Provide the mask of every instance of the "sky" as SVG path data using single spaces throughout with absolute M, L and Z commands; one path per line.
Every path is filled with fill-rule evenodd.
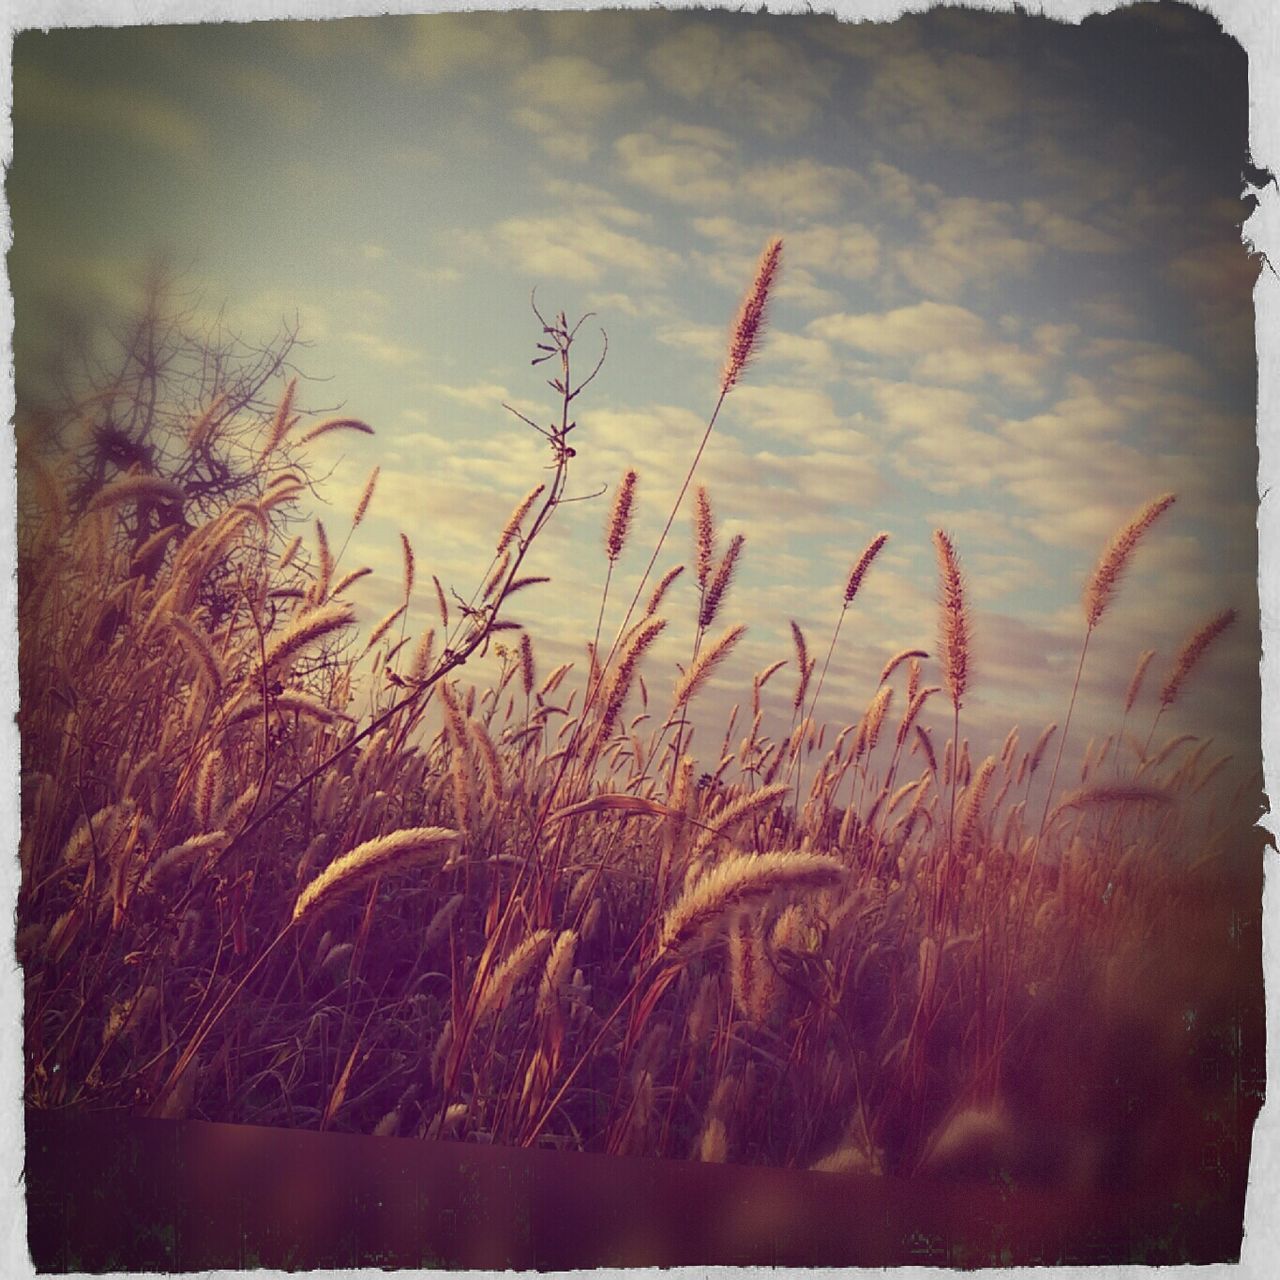
M 720 621 L 749 627 L 706 700 L 702 752 L 717 755 L 723 714 L 762 666 L 791 655 L 789 620 L 824 654 L 850 564 L 879 530 L 890 535 L 844 624 L 818 714 L 838 727 L 861 716 L 887 657 L 908 646 L 936 651 L 935 527 L 951 532 L 967 573 L 974 618 L 974 675 L 962 730 L 985 752 L 1016 723 L 1027 740 L 1065 713 L 1083 629 L 1080 590 L 1104 543 L 1145 501 L 1170 490 L 1180 498 L 1144 543 L 1091 645 L 1072 744 L 1112 732 L 1139 652 L 1159 651 L 1135 729 L 1149 726 L 1154 688 L 1189 631 L 1228 605 L 1241 614 L 1161 727 L 1213 736 L 1246 770 L 1258 764 L 1257 466 L 1252 288 L 1259 268 L 1239 240 L 1249 107 L 1246 57 L 1209 16 L 1181 6 L 1143 6 L 1071 25 L 1020 15 L 940 10 L 888 24 L 718 13 L 512 13 L 26 33 L 15 46 L 12 282 L 19 385 L 37 386 L 56 308 L 70 298 L 93 314 L 125 303 L 151 254 L 166 252 L 210 307 L 223 304 L 244 332 L 267 335 L 296 310 L 305 336 L 303 402 L 350 412 L 377 428 L 370 440 L 335 434 L 317 453 L 328 476 L 316 512 L 339 542 L 371 467 L 383 468 L 371 516 L 353 538 L 343 564 L 375 568 L 359 598 L 364 618 L 382 617 L 400 592 L 400 530 L 412 540 L 420 567 L 415 623 L 432 621 L 431 572 L 469 596 L 511 506 L 546 474 L 542 441 L 500 406 L 546 420 L 555 399 L 530 361 L 539 332 L 528 303 L 593 316 L 582 331 L 586 359 L 598 325 L 609 333 L 608 362 L 579 404 L 571 493 L 590 495 L 638 469 L 638 519 L 615 579 L 614 606 L 629 600 L 714 405 L 729 324 L 768 236 L 784 237 L 783 271 L 760 357 L 728 399 L 696 479 L 708 484 L 722 537 L 746 535 L 742 565 Z M 527 567 L 554 580 L 510 602 L 533 636 L 541 669 L 583 657 L 604 582 L 606 496 L 563 507 Z M 697 596 L 688 574 L 672 592 L 668 631 L 645 668 L 657 696 L 691 648 Z M 786 727 L 794 663 L 770 684 L 774 729 Z M 683 512 L 658 567 L 691 560 L 689 520 Z

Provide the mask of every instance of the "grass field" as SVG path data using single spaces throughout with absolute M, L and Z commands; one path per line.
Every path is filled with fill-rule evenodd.
M 20 660 L 23 820 L 18 945 L 26 980 L 26 1102 L 35 1108 L 131 1108 L 166 1116 L 882 1174 L 993 1177 L 1079 1191 L 1160 1184 L 1193 1198 L 1242 1175 L 1262 1089 L 1259 786 L 1180 722 L 1181 697 L 1235 614 L 1186 620 L 1187 645 L 1170 659 L 1141 653 L 1110 733 L 1083 752 L 1070 724 L 1079 690 L 1104 676 L 1089 657 L 1139 543 L 1157 540 L 1174 495 L 1154 495 L 1098 554 L 1081 601 L 1079 666 L 1057 722 L 982 753 L 966 740 L 965 707 L 982 672 L 960 539 L 937 529 L 937 643 L 906 635 L 854 723 L 842 724 L 824 681 L 833 655 L 858 644 L 859 594 L 888 538 L 877 536 L 831 589 L 830 633 L 804 635 L 754 674 L 733 661 L 748 618 L 734 614 L 734 569 L 750 547 L 723 535 L 697 471 L 722 403 L 749 374 L 785 249 L 767 245 L 728 339 L 717 404 L 657 545 L 634 546 L 631 518 L 644 475 L 619 478 L 599 542 L 576 550 L 599 564 L 599 622 L 574 663 L 550 668 L 519 618 L 523 593 L 552 591 L 538 556 L 583 441 L 570 431 L 597 358 L 564 315 L 544 317 L 536 351 L 555 398 L 541 432 L 549 465 L 495 536 L 489 573 L 452 598 L 429 562 L 430 528 L 402 537 L 401 603 L 372 627 L 355 625 L 364 569 L 343 562 L 348 531 L 306 522 L 311 441 L 338 431 L 370 433 L 356 418 L 303 421 L 289 388 L 248 440 L 245 489 L 197 505 L 192 479 L 214 474 L 228 421 L 209 403 L 170 445 L 185 461 L 184 484 L 135 461 L 83 481 L 83 450 L 50 451 L 20 422 Z M 676 670 L 660 668 L 649 651 L 664 630 L 689 656 Z M 731 714 L 712 720 L 707 688 L 732 680 L 740 690 Z M 378 500 L 376 471 L 350 519 L 354 529 Z M 406 620 L 424 600 L 437 616 L 420 634 Z

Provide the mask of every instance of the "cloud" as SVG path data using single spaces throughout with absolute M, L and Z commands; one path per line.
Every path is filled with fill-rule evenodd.
M 386 154 L 387 161 L 394 166 L 412 170 L 434 170 L 440 163 L 440 155 L 431 148 L 420 145 L 398 145 L 390 148 Z
M 649 320 L 660 319 L 670 314 L 671 306 L 669 300 L 659 296 L 616 291 L 589 294 L 586 305 L 601 315 L 622 315 Z
M 554 55 L 537 60 L 521 72 L 513 82 L 513 92 L 527 105 L 568 118 L 596 118 L 606 115 L 637 96 L 642 87 L 638 81 L 618 79 L 589 59 L 579 55 Z
M 733 31 L 722 25 L 696 21 L 681 25 L 673 35 L 655 45 L 646 60 L 647 68 L 661 89 L 689 102 L 703 102 L 769 135 L 782 138 L 795 137 L 816 120 L 829 98 L 837 75 L 837 65 L 829 59 L 812 56 L 798 45 L 757 28 Z
M 819 281 L 835 284 L 850 280 L 864 281 L 873 278 L 880 260 L 880 243 L 875 233 L 859 222 L 821 223 L 799 228 L 788 226 L 784 238 L 783 270 L 774 296 L 808 310 L 829 310 L 840 305 L 841 294 Z M 724 214 L 692 218 L 693 228 L 715 247 L 709 253 L 695 252 L 693 258 L 699 269 L 716 283 L 737 293 L 751 277 L 760 250 L 778 225 L 774 222 L 743 222 Z
M 893 165 L 881 160 L 873 160 L 866 170 L 870 190 L 875 200 L 890 214 L 898 218 L 914 217 L 926 202 L 935 202 L 942 194 L 941 189 L 931 182 L 908 174 Z
M 781 378 L 808 388 L 835 378 L 838 373 L 838 363 L 828 344 L 820 339 L 783 330 L 770 324 L 758 354 L 752 361 L 752 373 L 743 391 L 735 391 L 734 400 L 738 404 L 747 389 L 755 390 L 761 378 Z M 729 325 L 700 324 L 678 319 L 662 325 L 656 332 L 657 341 L 676 349 L 710 369 L 718 369 L 726 356 L 729 333 Z
M 341 341 L 355 348 L 365 356 L 380 364 L 401 367 L 413 364 L 421 360 L 423 354 L 418 350 L 402 345 L 376 334 L 358 331 L 345 333 Z
M 880 492 L 876 469 L 854 431 L 821 443 L 793 433 L 796 423 L 780 416 L 802 410 L 787 388 L 771 388 L 738 404 L 737 417 L 726 416 L 703 460 L 698 479 L 708 485 L 720 520 L 743 520 L 751 544 L 778 550 L 804 534 L 830 535 L 847 526 L 849 511 L 873 502 Z M 611 483 L 624 467 L 634 465 L 640 473 L 640 523 L 651 522 L 655 533 L 675 497 L 705 428 L 705 418 L 680 406 L 652 404 L 639 408 L 597 408 L 583 412 L 580 423 L 584 483 Z M 839 421 L 818 399 L 814 410 L 831 414 L 830 428 Z
M 1233 370 L 1253 367 L 1256 356 L 1252 294 L 1261 266 L 1261 258 L 1253 255 L 1232 233 L 1191 248 L 1173 258 L 1164 269 L 1164 276 L 1189 299 L 1194 310 L 1199 331 L 1211 350 Z
M 788 234 L 786 241 L 787 263 L 808 268 L 816 273 L 837 276 L 856 281 L 866 280 L 875 274 L 881 262 L 880 242 L 875 233 L 861 223 L 851 222 L 842 224 L 813 226 Z
M 728 333 L 727 326 L 700 324 L 682 320 L 665 324 L 657 330 L 656 336 L 661 343 L 697 357 L 714 367 L 726 357 Z
M 749 382 L 735 389 L 725 411 L 734 419 L 742 420 L 768 437 L 776 438 L 780 436 L 826 449 L 866 452 L 868 443 L 836 408 L 829 394 L 812 387 L 772 385 Z
M 487 232 L 471 234 L 467 239 L 473 248 L 482 253 L 496 251 L 500 258 L 520 271 L 547 281 L 558 280 L 596 284 L 612 272 L 649 282 L 661 280 L 680 263 L 676 254 L 619 230 L 609 211 L 580 206 L 557 214 L 522 216 L 503 219 Z
M 873 396 L 886 424 L 891 431 L 951 430 L 967 426 L 978 411 L 979 401 L 970 391 L 924 385 L 911 381 L 896 381 L 885 379 L 869 378 L 862 381 Z
M 1012 343 L 989 342 L 968 346 L 955 345 L 934 350 L 922 356 L 915 366 L 918 375 L 933 381 L 950 385 L 969 385 L 992 380 L 1005 390 L 1031 398 L 1039 397 L 1044 391 L 1043 375 L 1046 369 L 1046 360 L 1041 354 L 1019 348 Z
M 925 430 L 903 436 L 893 458 L 895 468 L 905 476 L 935 493 L 956 494 L 988 490 L 1000 484 L 1001 464 L 1008 450 L 1007 443 L 993 431 L 981 426 L 964 426 L 941 430 Z
M 1061 213 L 1042 201 L 1027 200 L 1022 203 L 1022 213 L 1027 224 L 1036 230 L 1045 245 L 1065 252 L 1087 254 L 1113 254 L 1125 251 L 1128 247 L 1122 239 L 1099 229 L 1082 220 Z
M 635 100 L 643 91 L 642 82 L 618 78 L 584 56 L 559 54 L 537 60 L 518 74 L 509 88 L 516 104 L 510 116 L 518 124 L 536 134 L 542 147 L 557 160 L 582 161 L 590 158 L 595 146 L 595 134 L 607 117 L 624 104 Z
M 504 385 L 492 383 L 480 383 L 458 386 L 436 382 L 431 385 L 431 390 L 455 402 L 486 412 L 501 411 L 504 404 L 509 404 L 532 417 L 541 409 L 536 402 L 513 395 Z
M 863 190 L 863 180 L 850 168 L 822 163 L 806 156 L 780 162 L 744 164 L 736 141 L 720 130 L 662 120 L 644 130 L 626 134 L 614 142 L 622 178 L 672 203 L 711 208 L 749 210 L 754 224 L 764 219 L 786 224 L 792 238 L 806 234 L 794 225 L 841 212 L 849 193 Z M 848 223 L 846 246 L 858 260 L 874 250 L 874 238 L 867 228 Z M 717 224 L 743 230 L 724 213 L 696 220 L 701 234 L 711 234 Z M 821 255 L 825 246 L 828 261 L 832 245 L 815 240 L 811 252 Z M 751 239 L 763 239 L 761 232 L 752 229 Z M 838 228 L 829 228 L 827 236 L 838 234 Z
M 1024 276 L 1035 264 L 1040 253 L 1039 246 L 1018 233 L 1016 209 L 1008 203 L 967 197 L 938 199 L 918 214 L 920 237 L 900 249 L 895 256 L 896 265 L 913 289 L 929 297 L 953 301 L 974 281 L 989 287 L 1003 275 Z
M 1043 567 L 1033 558 L 1022 555 L 981 550 L 968 555 L 967 560 L 970 570 L 970 588 L 973 599 L 987 604 L 1010 597 L 1016 602 L 1021 594 L 1040 585 L 1043 580 Z M 985 529 L 981 536 L 987 537 Z
M 678 203 L 705 205 L 723 203 L 730 199 L 733 189 L 730 159 L 736 150 L 734 141 L 718 130 L 661 121 L 647 130 L 623 135 L 614 143 L 621 174 L 628 181 L 652 193 Z
M 1091 330 L 1132 332 L 1139 324 L 1138 314 L 1131 300 L 1125 296 L 1105 290 L 1075 301 L 1073 309 Z
M 405 34 L 392 59 L 392 67 L 402 74 L 435 82 L 474 72 L 483 72 L 497 76 L 527 66 L 531 49 L 528 25 L 523 16 L 512 13 L 431 14 L 404 19 L 396 28 Z
M 982 318 L 963 307 L 930 301 L 923 301 L 880 314 L 837 314 L 820 318 L 810 323 L 809 331 L 817 336 L 851 346 L 874 355 L 895 358 L 918 357 L 932 350 L 956 346 L 972 346 L 982 341 L 986 333 L 986 325 Z
M 1144 449 L 1116 440 L 1086 442 L 1080 437 L 1060 438 L 1050 432 L 1029 430 L 1026 423 L 1009 423 L 1001 430 L 1008 442 L 996 464 L 999 484 L 1028 512 L 1022 522 L 1026 532 L 1041 542 L 1080 549 L 1093 557 L 1142 503 L 1161 492 L 1181 490 L 1188 466 L 1187 458 L 1169 454 L 1149 456 Z
M 1116 403 L 1114 397 L 1105 396 L 1094 382 L 1080 375 L 1068 375 L 1066 379 L 1066 394 L 1046 410 L 1021 421 L 1017 434 L 1040 436 L 1047 438 L 1098 438 L 1117 435 L 1131 423 L 1130 415 Z
M 720 455 L 707 470 L 734 494 L 735 504 L 751 515 L 751 527 L 765 546 L 777 546 L 800 534 L 834 534 L 847 527 L 848 512 L 872 504 L 881 494 L 877 468 L 869 456 L 841 448 L 837 450 L 817 448 L 798 454 L 785 454 L 769 449 Z
M 353 18 L 319 21 L 298 21 L 282 20 L 257 24 L 254 30 L 271 34 L 289 59 L 301 57 L 317 60 L 322 59 L 350 58 L 357 53 L 382 52 L 388 47 L 389 38 L 403 33 L 405 19 Z
M 730 248 L 728 244 L 719 244 L 710 252 L 693 251 L 688 257 L 698 272 L 728 291 L 737 300 L 753 278 L 765 237 L 761 236 L 758 240 L 741 239 L 739 249 Z M 814 273 L 789 261 L 784 246 L 784 267 L 770 297 L 808 310 L 826 310 L 839 305 L 842 298 L 833 290 L 820 286 Z
M 991 381 L 1016 394 L 1032 396 L 1042 394 L 1046 360 L 1044 353 L 992 337 L 985 319 L 963 307 L 931 301 L 925 301 L 879 314 L 832 314 L 809 323 L 810 334 L 847 345 L 873 356 L 908 361 L 917 376 L 936 383 L 965 386 Z
M 615 194 L 603 188 L 586 183 L 552 177 L 543 184 L 543 191 L 561 206 L 571 206 L 588 207 L 614 225 L 635 228 L 651 225 L 652 219 L 648 214 L 621 203 Z
M 1082 356 L 1099 355 L 1109 359 L 1111 374 L 1123 381 L 1155 384 L 1161 387 L 1200 387 L 1207 383 L 1208 375 L 1201 363 L 1187 353 L 1157 343 L 1116 340 L 1099 340 L 1084 349 Z
M 764 374 L 783 373 L 809 384 L 831 380 L 837 376 L 838 365 L 828 343 L 818 338 L 782 330 L 770 325 L 755 365 Z M 724 334 L 719 334 L 721 345 L 724 341 Z
M 863 126 L 909 150 L 938 150 L 992 153 L 1009 147 L 1008 125 L 1021 108 L 1025 93 L 1017 73 L 1007 62 L 962 52 L 929 51 L 918 48 L 878 58 L 873 64 L 858 113 Z
M 838 212 L 843 206 L 846 190 L 859 185 L 856 177 L 850 169 L 819 163 L 807 157 L 781 163 L 752 166 L 743 170 L 738 184 L 737 199 L 746 206 L 763 208 L 780 218 L 790 221 L 829 215 Z
M 635 66 L 641 39 L 651 31 L 654 15 L 648 12 L 620 10 L 555 10 L 529 14 L 547 47 L 564 52 L 585 54 L 609 66 Z
M 198 278 L 203 295 L 209 300 L 209 320 L 222 316 L 233 330 L 245 335 L 260 336 L 274 333 L 299 322 L 303 338 L 327 343 L 335 340 L 336 325 L 356 326 L 365 333 L 372 333 L 384 326 L 389 303 L 387 295 L 373 288 L 319 287 L 311 290 L 283 287 L 266 288 L 234 296 L 223 305 L 213 305 L 224 285 L 215 278 Z
M 97 85 L 89 87 L 22 62 L 14 68 L 14 115 L 23 125 L 95 133 L 105 133 L 175 155 L 188 156 L 207 149 L 207 132 L 197 117 L 169 98 L 142 86 Z

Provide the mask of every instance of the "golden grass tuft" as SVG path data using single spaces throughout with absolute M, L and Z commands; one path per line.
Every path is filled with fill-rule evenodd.
M 684 571 L 684 565 L 677 565 L 667 570 L 654 589 L 644 609 L 644 616 L 651 616 L 657 612 L 668 590 L 674 582 Z
M 698 620 L 699 627 L 704 630 L 714 623 L 732 580 L 745 540 L 743 534 L 735 534 L 714 573 L 710 578 L 704 594 Z
M 297 378 L 289 380 L 266 433 L 260 454 L 260 463 L 266 462 L 282 443 L 295 421 L 293 414 L 293 403 L 296 391 Z
M 299 444 L 308 444 L 325 435 L 339 431 L 351 431 L 369 436 L 375 434 L 374 429 L 366 423 L 357 419 L 342 417 L 334 417 L 320 422 L 307 430 L 299 439 Z
M 673 709 L 677 711 L 693 700 L 710 679 L 715 670 L 728 656 L 746 631 L 746 626 L 736 625 L 728 629 L 713 643 L 704 648 L 690 665 L 675 687 Z
M 1235 621 L 1238 614 L 1234 608 L 1229 608 L 1216 615 L 1195 632 L 1186 642 L 1175 658 L 1172 668 L 1160 695 L 1161 709 L 1171 706 L 1176 700 L 1185 682 L 1193 670 L 1201 661 L 1208 650 Z
M 736 854 L 722 861 L 695 881 L 680 899 L 665 915 L 660 932 L 660 950 L 666 954 L 696 939 L 702 931 L 722 918 L 733 908 L 780 891 L 833 887 L 846 879 L 848 872 L 840 862 L 831 857 L 812 853 L 779 851 L 760 854 Z
M 715 554 L 715 534 L 713 514 L 708 490 L 705 485 L 698 485 L 695 495 L 694 529 L 695 537 L 695 568 L 700 591 L 705 592 L 708 583 Z
M 362 522 L 370 507 L 380 473 L 380 466 L 375 466 L 369 476 L 353 514 L 352 523 L 353 528 L 358 527 Z
M 539 483 L 530 490 L 517 504 L 510 514 L 500 533 L 495 550 L 497 554 L 503 553 L 511 543 L 521 536 L 523 523 L 534 504 L 545 490 L 545 484 Z
M 125 476 L 104 486 L 93 496 L 86 510 L 90 512 L 104 511 L 127 503 L 156 502 L 182 504 L 186 499 L 186 493 L 177 483 L 159 476 L 138 474 Z
M 407 536 L 401 531 L 399 535 L 401 543 L 403 566 L 403 599 L 407 603 L 411 597 L 415 579 L 416 562 L 412 546 Z
M 1173 797 L 1167 789 L 1127 782 L 1081 788 L 1064 796 L 1052 812 L 1051 817 L 1070 809 L 1083 809 L 1097 806 L 1143 804 L 1166 806 L 1172 803 Z
M 1148 649 L 1140 655 L 1126 693 L 1124 704 L 1124 712 L 1127 716 L 1132 710 L 1140 694 L 1146 673 L 1152 661 L 1156 655 L 1156 650 Z
M 930 656 L 926 651 L 917 648 L 903 649 L 891 657 L 886 663 L 879 678 L 879 683 L 884 684 L 902 663 L 915 659 L 926 659 Z M 914 690 L 908 697 L 914 697 Z
M 797 711 L 803 707 L 812 666 L 808 653 L 806 639 L 797 623 L 792 619 L 790 625 L 798 670 L 798 679 L 796 691 L 793 698 L 793 706 Z
M 354 623 L 354 613 L 351 605 L 334 603 L 301 614 L 286 628 L 275 636 L 265 650 L 265 669 L 272 671 L 282 667 L 302 649 Z
M 788 783 L 775 783 L 750 792 L 734 801 L 705 823 L 705 827 L 693 849 L 692 858 L 695 862 L 705 856 L 718 841 L 733 831 L 736 826 L 749 819 L 759 819 L 782 802 L 790 788 Z
M 883 532 L 875 536 L 852 567 L 846 581 L 843 596 L 844 604 L 847 606 L 853 602 L 872 563 L 887 542 L 889 535 Z
M 742 303 L 731 332 L 728 356 L 721 376 L 721 391 L 724 395 L 735 386 L 758 348 L 765 324 L 770 293 L 779 270 L 783 245 L 781 238 L 775 237 L 766 245 L 758 264 L 754 281 Z
M 1165 512 L 1176 500 L 1175 494 L 1165 494 L 1144 506 L 1108 543 L 1086 585 L 1083 597 L 1083 605 L 1087 626 L 1090 631 L 1097 626 L 1114 595 L 1124 571 L 1143 536 L 1159 516 Z
M 638 478 L 637 472 L 630 467 L 624 474 L 616 490 L 607 525 L 605 538 L 606 556 L 610 563 L 616 562 L 624 549 L 631 523 L 635 490 Z
M 623 640 L 618 661 L 608 684 L 604 707 L 597 730 L 596 745 L 601 747 L 612 733 L 630 690 L 641 658 L 665 628 L 665 619 L 650 616 L 638 623 Z
M 933 536 L 939 564 L 940 586 L 940 608 L 939 645 L 946 687 L 956 710 L 961 709 L 971 674 L 971 643 L 970 624 L 966 607 L 964 578 L 952 541 L 943 530 L 937 529 Z
M 459 832 L 439 827 L 406 828 L 365 842 L 336 859 L 302 891 L 295 903 L 291 918 L 293 924 L 302 924 L 350 892 L 364 886 L 375 877 L 429 861 L 443 861 L 459 840 Z
M 574 929 L 565 929 L 559 934 L 549 952 L 538 992 L 537 1009 L 539 1017 L 547 1020 L 559 1011 L 561 995 L 572 974 L 574 958 L 579 936 Z
M 527 937 L 511 951 L 500 964 L 490 971 L 476 1004 L 475 1020 L 479 1022 L 502 1011 L 517 987 L 537 966 L 550 948 L 555 933 L 549 929 L 539 929 Z

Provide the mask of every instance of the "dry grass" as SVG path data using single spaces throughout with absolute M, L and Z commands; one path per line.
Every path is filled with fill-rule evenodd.
M 1250 1114 L 1227 1043 L 1256 978 L 1253 954 L 1229 950 L 1250 915 L 1259 856 L 1246 806 L 1222 793 L 1223 761 L 1200 739 L 1142 752 L 1122 728 L 1143 707 L 1144 654 L 1108 738 L 1065 792 L 1038 772 L 1057 726 L 976 762 L 958 729 L 978 650 L 955 544 L 936 532 L 941 591 L 938 660 L 905 636 L 856 723 L 835 734 L 820 722 L 806 637 L 753 676 L 741 668 L 738 622 L 704 645 L 747 548 L 739 536 L 718 553 L 710 497 L 697 487 L 690 580 L 675 565 L 649 587 L 676 505 L 611 646 L 596 635 L 588 662 L 539 673 L 537 636 L 507 635 L 510 596 L 534 587 L 538 540 L 566 491 L 570 402 L 585 385 L 572 366 L 576 333 L 562 314 L 543 321 L 543 349 L 556 369 L 561 429 L 543 429 L 552 469 L 515 508 L 473 593 L 451 602 L 437 576 L 422 588 L 407 537 L 398 607 L 359 640 L 345 595 L 362 579 L 321 529 L 293 541 L 267 515 L 297 502 L 301 475 L 265 475 L 258 496 L 197 517 L 181 488 L 159 476 L 122 475 L 77 507 L 54 458 L 24 462 L 20 540 L 23 819 L 19 947 L 26 974 L 26 1097 L 31 1106 L 146 1106 L 158 1114 L 874 1172 L 1004 1171 L 1022 1179 L 1083 1187 L 1161 1177 L 1196 1195 L 1206 1149 L 1237 1152 Z M 720 398 L 739 382 L 758 343 L 781 252 L 770 244 L 733 330 Z M 1137 542 L 1170 500 L 1141 511 L 1103 554 L 1086 595 L 1086 648 Z M 637 476 L 625 473 L 596 553 L 605 586 L 627 567 Z M 263 429 L 258 458 L 360 422 L 343 418 L 300 429 L 291 384 Z M 685 712 L 713 680 L 751 690 L 744 717 L 686 735 Z M 1157 723 L 1231 621 L 1229 611 L 1194 633 L 1163 688 Z M 887 538 L 880 534 L 832 591 L 838 630 Z M 693 641 L 681 672 L 641 677 L 665 628 Z M 921 722 L 929 697 L 946 688 L 951 736 Z M 399 634 L 424 595 L 439 624 L 416 637 Z M 375 500 L 376 469 L 350 521 L 359 525 Z M 483 653 L 497 656 L 493 679 L 471 684 Z M 183 438 L 201 448 L 210 428 L 198 416 Z M 770 701 L 784 664 L 796 680 Z

